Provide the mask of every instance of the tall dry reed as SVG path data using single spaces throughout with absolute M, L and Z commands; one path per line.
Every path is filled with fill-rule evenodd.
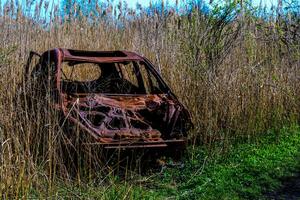
M 204 14 L 199 9 L 199 5 L 195 5 L 192 12 L 185 14 L 179 14 L 173 10 L 162 13 L 154 8 L 151 14 L 142 9 L 138 11 L 126 9 L 121 5 L 95 8 L 98 13 L 86 16 L 74 8 L 79 17 L 72 15 L 61 18 L 58 6 L 50 7 L 48 2 L 38 2 L 30 9 L 16 7 L 16 1 L 6 2 L 4 9 L 0 9 L 0 135 L 0 197 L 26 197 L 32 187 L 40 187 L 41 182 L 48 185 L 46 193 L 52 191 L 52 182 L 58 169 L 63 172 L 60 141 L 64 141 L 63 133 L 55 116 L 45 104 L 38 104 L 41 113 L 33 115 L 30 109 L 26 109 L 16 96 L 21 87 L 25 64 L 30 50 L 41 52 L 57 47 L 93 50 L 115 50 L 124 49 L 134 51 L 144 55 L 154 62 L 163 77 L 191 112 L 195 128 L 190 134 L 190 141 L 193 143 L 209 145 L 216 141 L 221 141 L 226 145 L 230 144 L 230 140 L 238 138 L 249 138 L 263 134 L 269 129 L 277 129 L 286 124 L 299 123 L 300 93 L 300 38 L 299 17 L 289 13 L 279 18 L 273 16 L 265 18 L 255 16 L 251 9 L 244 8 L 243 12 L 238 12 L 241 8 L 233 3 L 216 13 Z M 51 13 L 50 20 L 43 17 Z

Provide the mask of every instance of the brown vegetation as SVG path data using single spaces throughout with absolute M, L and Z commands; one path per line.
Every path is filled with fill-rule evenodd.
M 38 187 L 38 180 L 45 180 L 51 191 L 51 182 L 55 175 L 56 166 L 61 162 L 56 153 L 60 151 L 59 141 L 63 134 L 51 112 L 46 119 L 39 115 L 32 116 L 16 99 L 16 92 L 20 86 L 26 60 L 30 50 L 40 52 L 56 47 L 96 50 L 115 50 L 124 49 L 138 52 L 146 56 L 157 65 L 163 77 L 192 113 L 195 128 L 190 134 L 190 142 L 209 145 L 216 140 L 222 141 L 225 147 L 234 138 L 250 138 L 269 129 L 275 129 L 287 124 L 298 123 L 300 118 L 300 47 L 299 18 L 288 14 L 282 18 L 270 17 L 266 20 L 256 17 L 245 11 L 242 16 L 235 13 L 237 7 L 227 7 L 223 16 L 204 15 L 195 8 L 189 15 L 179 15 L 172 11 L 165 14 L 157 13 L 149 15 L 142 11 L 140 15 L 128 12 L 120 16 L 118 22 L 112 19 L 113 13 L 108 10 L 106 15 L 68 19 L 64 24 L 57 13 L 57 7 L 52 8 L 53 14 L 50 21 L 44 21 L 40 14 L 42 8 L 37 7 L 34 19 L 25 16 L 20 10 L 8 6 L 0 12 L 0 128 L 0 195 L 20 196 L 26 194 L 32 186 Z M 39 105 L 42 110 L 49 110 L 43 105 Z

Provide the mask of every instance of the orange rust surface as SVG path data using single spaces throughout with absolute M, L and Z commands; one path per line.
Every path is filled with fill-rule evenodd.
M 95 138 L 96 143 L 105 144 L 116 147 L 116 144 L 129 145 L 133 147 L 147 147 L 161 147 L 166 146 L 167 141 L 182 143 L 185 141 L 184 136 L 192 125 L 190 115 L 186 108 L 181 104 L 162 79 L 150 61 L 142 56 L 132 52 L 126 51 L 86 51 L 57 48 L 46 52 L 41 56 L 41 60 L 53 60 L 55 63 L 55 76 L 50 78 L 55 79 L 54 89 L 58 94 L 55 109 L 61 110 L 66 119 L 82 128 L 81 129 L 90 134 Z M 165 91 L 158 94 L 116 94 L 84 93 L 70 92 L 62 90 L 61 71 L 61 66 L 64 61 L 71 62 L 112 63 L 115 62 L 140 61 L 147 64 L 147 69 L 163 86 Z M 25 71 L 28 72 L 28 65 Z

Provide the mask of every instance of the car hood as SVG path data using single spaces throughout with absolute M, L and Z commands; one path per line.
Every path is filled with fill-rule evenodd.
M 134 140 L 143 141 L 158 141 L 162 139 L 167 132 L 172 132 L 172 128 L 176 122 L 179 115 L 184 107 L 176 100 L 172 99 L 165 94 L 159 95 L 140 95 L 136 96 L 128 95 L 107 95 L 89 94 L 91 95 L 75 96 L 77 97 L 64 96 L 63 103 L 63 108 L 65 116 L 93 135 L 98 142 L 108 143 L 118 141 Z

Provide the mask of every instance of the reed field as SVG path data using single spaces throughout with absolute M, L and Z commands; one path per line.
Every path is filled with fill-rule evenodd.
M 46 1 L 22 1 L 8 0 L 0 9 L 0 181 L 0 197 L 7 199 L 15 198 L 46 197 L 56 197 L 57 185 L 66 183 L 81 184 L 91 177 L 91 173 L 84 170 L 71 179 L 67 168 L 63 163 L 62 145 L 64 141 L 64 134 L 53 111 L 43 101 L 36 105 L 41 112 L 33 114 L 31 109 L 25 106 L 18 95 L 24 86 L 22 82 L 24 74 L 24 66 L 31 50 L 41 53 L 49 49 L 58 47 L 88 50 L 129 50 L 142 54 L 154 63 L 158 70 L 177 96 L 190 110 L 195 128 L 189 132 L 189 142 L 191 150 L 203 146 L 208 149 L 217 144 L 225 151 L 230 148 L 232 143 L 238 141 L 252 141 L 262 137 L 271 129 L 280 137 L 282 127 L 300 123 L 300 3 L 296 1 L 289 4 L 284 4 L 267 11 L 262 7 L 254 7 L 247 1 L 231 1 L 221 6 L 212 1 L 210 12 L 204 12 L 202 3 L 189 3 L 184 0 L 178 0 L 173 8 L 167 7 L 164 1 L 155 4 L 150 4 L 148 8 L 138 7 L 134 9 L 126 7 L 125 2 L 115 3 L 106 0 L 104 5 L 98 2 L 90 14 L 75 3 L 71 8 L 53 4 Z M 99 198 L 110 199 L 128 198 L 136 199 L 141 192 L 132 190 L 133 186 L 127 183 L 117 187 L 114 181 L 115 177 L 104 171 L 99 160 L 99 173 L 104 172 L 93 180 L 102 188 L 90 192 L 94 194 L 99 193 Z M 51 101 L 48 95 L 44 101 Z M 71 194 L 65 198 L 73 198 Z M 41 192 L 46 196 L 39 196 Z

